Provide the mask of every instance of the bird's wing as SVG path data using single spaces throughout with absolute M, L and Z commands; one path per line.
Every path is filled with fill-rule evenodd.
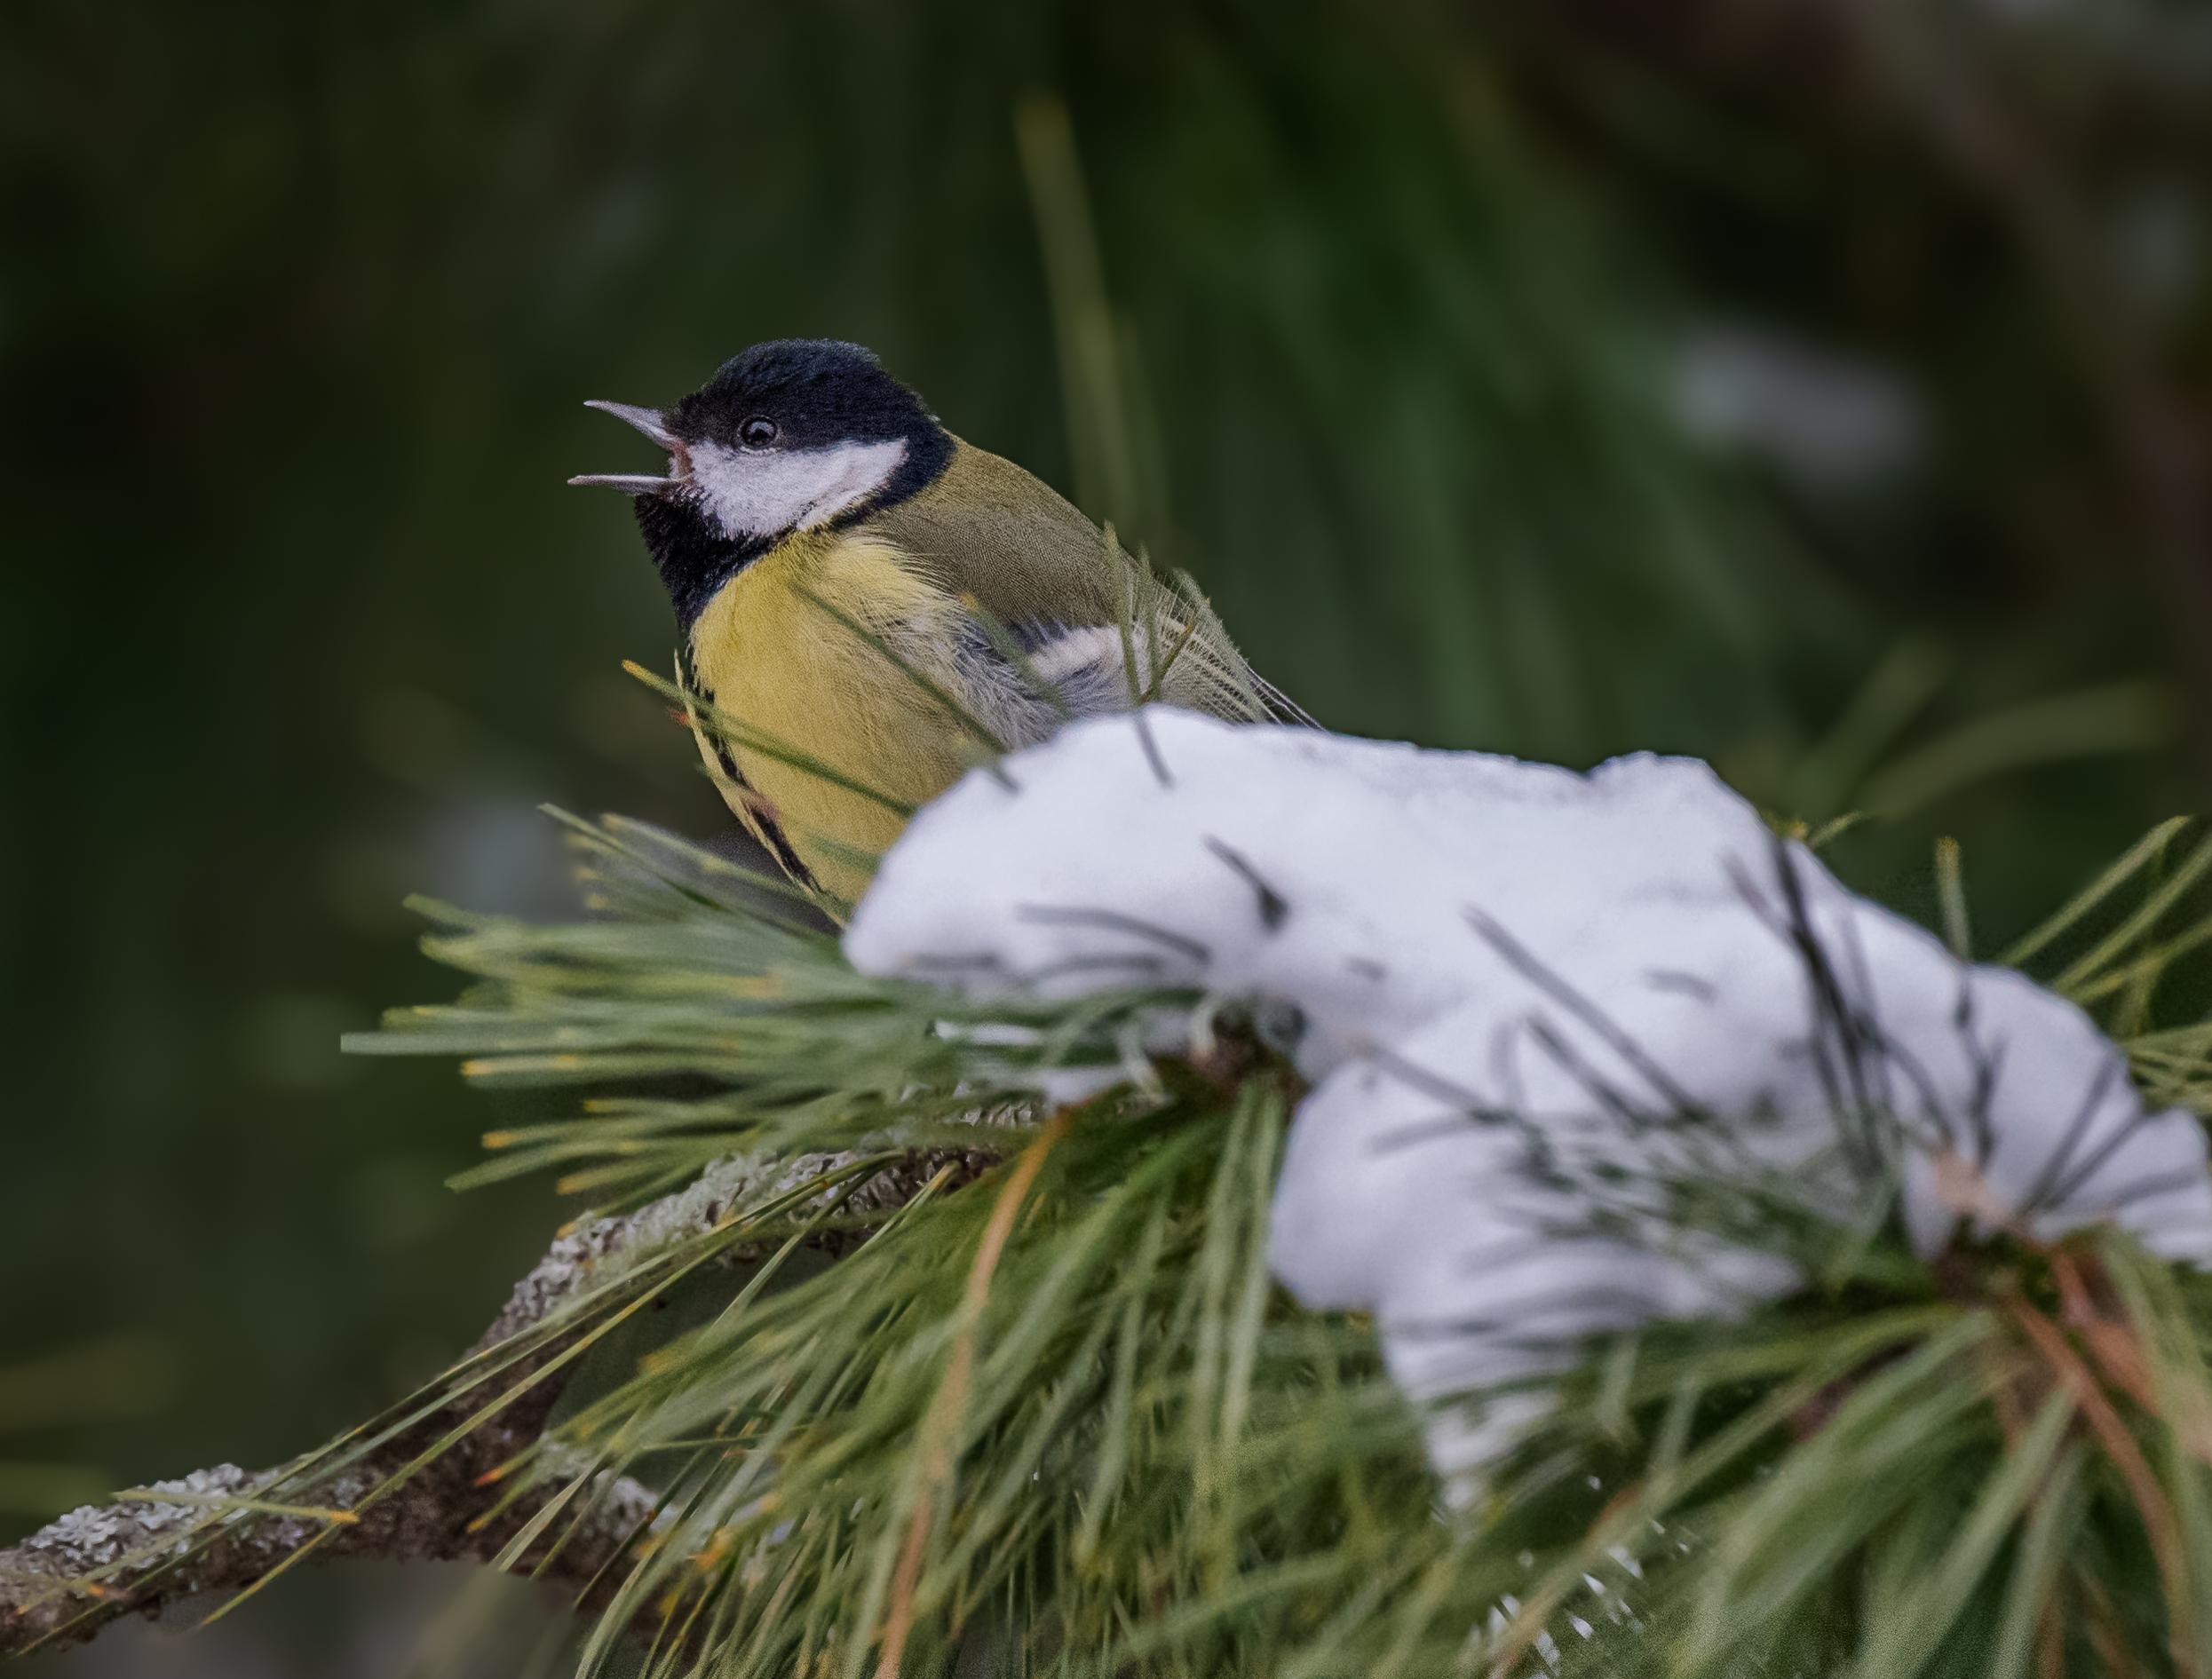
M 971 597 L 1003 623 L 1054 623 L 1080 628 L 1116 622 L 1117 567 L 1103 535 L 1079 511 L 1028 472 L 1003 458 L 960 442 L 944 472 L 922 491 L 866 518 L 866 527 L 893 543 L 947 592 Z
M 961 675 L 979 717 L 1011 747 L 1047 738 L 1065 718 L 1125 709 L 1137 699 L 1158 699 L 1241 722 L 1304 717 L 1253 676 L 1209 608 L 1142 571 L 1077 509 L 1019 465 L 961 442 L 945 472 L 924 491 L 866 519 L 867 528 L 892 542 L 937 585 L 979 607 L 982 619 L 958 653 Z
M 960 685 L 979 719 L 1009 748 L 1035 743 L 1072 718 L 1122 711 L 1153 700 L 1214 715 L 1233 722 L 1312 721 L 1249 671 L 1233 648 L 1204 637 L 1202 625 L 1161 615 L 1148 623 L 1073 626 L 1029 621 L 995 627 L 995 636 L 978 627 L 963 638 L 955 660 Z

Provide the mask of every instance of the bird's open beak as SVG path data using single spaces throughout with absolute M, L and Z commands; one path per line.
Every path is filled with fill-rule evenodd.
M 612 474 L 582 474 L 567 480 L 572 486 L 600 486 L 613 487 L 630 495 L 662 495 L 683 481 L 689 472 L 689 455 L 684 441 L 669 429 L 661 412 L 642 407 L 592 399 L 584 405 L 617 416 L 670 452 L 672 460 L 668 476 Z

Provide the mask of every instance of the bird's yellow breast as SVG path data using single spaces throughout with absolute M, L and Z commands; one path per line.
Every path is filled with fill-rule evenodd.
M 899 546 L 860 531 L 795 533 L 728 582 L 704 609 L 690 633 L 694 679 L 719 709 L 759 739 L 752 748 L 734 742 L 737 767 L 820 883 L 849 900 L 864 890 L 873 863 L 905 825 L 900 806 L 917 806 L 947 788 L 965 768 L 959 724 L 891 658 L 817 601 L 855 619 L 953 694 L 961 691 L 948 658 L 965 629 L 958 602 L 926 580 Z M 761 751 L 768 741 L 821 763 L 868 793 L 839 786 Z M 730 785 L 709 740 L 701 739 L 702 753 L 733 808 L 747 815 L 742 791 Z

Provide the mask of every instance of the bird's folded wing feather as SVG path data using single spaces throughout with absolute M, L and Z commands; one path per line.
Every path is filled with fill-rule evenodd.
M 961 443 L 945 473 L 924 491 L 868 518 L 868 528 L 891 541 L 940 588 L 971 600 L 1011 637 L 1025 658 L 1018 664 L 980 630 L 959 651 L 960 673 L 980 717 L 1011 747 L 1043 740 L 1066 717 L 1126 709 L 1137 697 L 1158 698 L 1237 721 L 1258 721 L 1277 710 L 1232 646 L 1191 630 L 1187 612 L 1151 613 L 1154 622 L 1124 629 L 1129 564 L 1081 511 L 1011 461 Z
M 1054 623 L 1072 626 L 1110 625 L 1116 621 L 1116 568 L 1103 535 L 1075 507 L 1011 462 L 962 443 L 943 474 L 924 490 L 868 518 L 867 527 L 892 542 L 948 593 L 969 596 L 1003 623 Z

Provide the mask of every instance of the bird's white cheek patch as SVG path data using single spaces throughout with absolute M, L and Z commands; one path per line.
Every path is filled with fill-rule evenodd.
M 876 443 L 843 442 L 824 449 L 743 451 L 705 441 L 691 445 L 691 479 L 705 505 L 732 538 L 762 537 L 822 524 L 882 487 L 904 460 L 908 446 L 902 440 Z

